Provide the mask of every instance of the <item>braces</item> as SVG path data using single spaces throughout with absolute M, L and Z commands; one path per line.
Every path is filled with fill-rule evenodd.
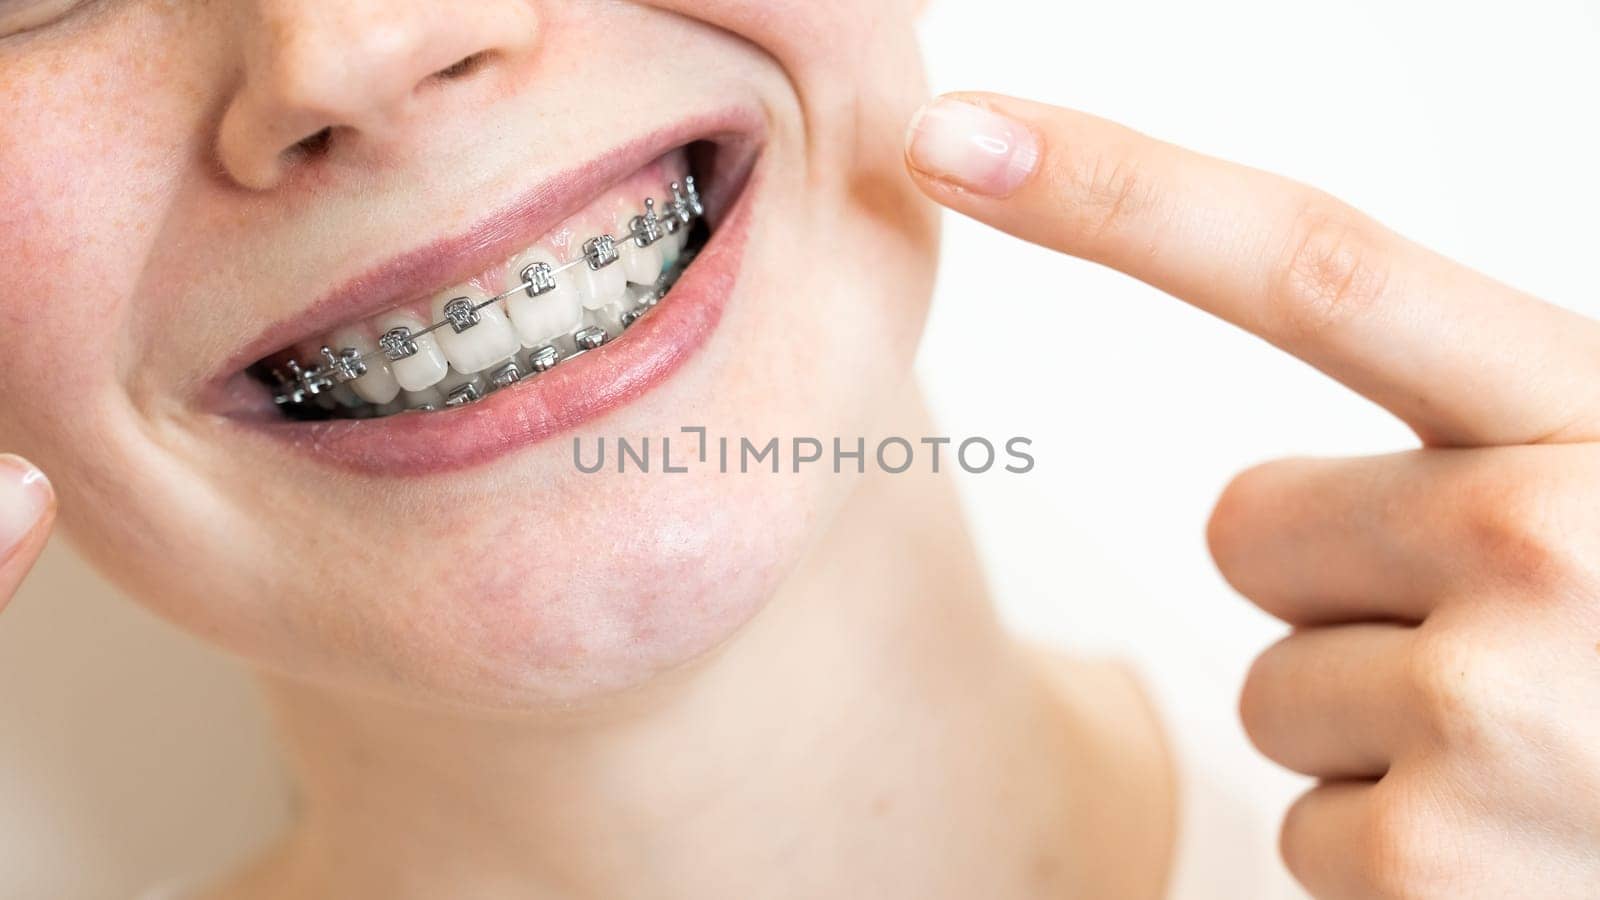
M 420 330 L 393 328 L 378 338 L 379 349 L 363 355 L 354 348 L 320 348 L 321 363 L 309 367 L 292 360 L 270 373 L 278 382 L 273 400 L 279 407 L 298 407 L 368 374 L 370 362 L 398 362 L 418 354 L 417 339 L 448 327 L 459 335 L 480 323 L 479 311 L 523 292 L 535 298 L 558 288 L 556 276 L 584 264 L 594 272 L 620 262 L 619 243 L 631 242 L 643 249 L 693 226 L 706 212 L 693 175 L 672 183 L 669 189 L 672 195 L 664 214 L 658 214 L 654 198 L 644 200 L 644 213 L 629 220 L 629 231 L 619 238 L 606 233 L 583 242 L 581 255 L 559 266 L 537 261 L 520 272 L 523 282 L 499 295 L 477 303 L 466 297 L 450 300 L 443 309 L 444 319 Z M 527 352 L 527 372 L 514 360 L 486 375 L 494 391 L 550 370 L 560 363 L 600 347 L 613 338 L 603 326 L 585 325 L 568 335 L 560 336 Z M 638 299 L 635 307 L 620 314 L 621 328 L 628 328 L 654 307 L 676 279 L 676 273 L 668 272 Z M 479 400 L 487 394 L 476 382 L 484 373 L 472 373 L 473 381 L 452 389 L 446 398 L 446 407 L 462 406 Z M 674 269 L 681 271 L 693 254 L 687 251 Z M 570 340 L 572 348 L 565 351 L 556 345 Z M 416 409 L 438 409 L 430 404 Z

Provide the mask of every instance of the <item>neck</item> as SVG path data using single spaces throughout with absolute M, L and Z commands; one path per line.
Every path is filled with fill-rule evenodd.
M 948 475 L 867 475 L 825 535 L 763 613 L 733 641 L 685 675 L 612 707 L 533 721 L 447 719 L 277 680 L 267 682 L 303 795 L 296 833 L 256 875 L 276 888 L 263 895 L 424 897 L 639 896 L 702 898 L 784 895 L 1024 896 L 1039 891 L 1041 877 L 1073 878 L 1080 867 L 1063 841 L 1079 803 L 1072 782 L 1073 728 L 1033 663 L 1001 630 L 989 605 Z

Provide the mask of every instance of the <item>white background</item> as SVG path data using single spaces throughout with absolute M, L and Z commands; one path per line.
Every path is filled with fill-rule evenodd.
M 968 478 L 963 485 L 1007 617 L 1041 639 L 1132 656 L 1146 666 L 1206 763 L 1200 779 L 1226 784 L 1234 800 L 1272 814 L 1299 786 L 1254 757 L 1232 720 L 1234 693 L 1250 658 L 1280 631 L 1225 589 L 1206 558 L 1201 534 L 1209 505 L 1234 470 L 1277 455 L 1371 453 L 1410 446 L 1408 433 L 1358 398 L 1264 345 L 1115 274 L 1024 246 L 968 222 L 951 221 L 938 300 L 920 363 L 945 430 L 952 435 L 1030 435 L 1040 464 L 1034 475 Z M 1353 1 L 1337 3 L 1154 0 L 1068 4 L 1052 0 L 933 0 L 923 25 L 936 89 L 989 88 L 1075 106 L 1200 150 L 1276 170 L 1334 191 L 1408 234 L 1517 286 L 1599 315 L 1597 282 L 1600 133 L 1600 3 L 1551 0 L 1535 4 Z M 254 699 L 236 670 L 113 597 L 58 547 L 0 624 L 0 898 L 117 898 L 165 874 L 223 859 L 257 841 L 282 819 L 285 801 Z M 1250 854 L 1271 865 L 1271 822 Z M 1264 880 L 1242 880 L 1231 897 L 1265 895 Z

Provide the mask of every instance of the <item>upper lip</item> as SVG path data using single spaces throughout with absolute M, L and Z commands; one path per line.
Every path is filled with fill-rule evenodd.
M 612 186 L 670 150 L 700 140 L 729 141 L 760 131 L 759 121 L 747 109 L 737 108 L 687 119 L 622 144 L 593 159 L 574 166 L 541 182 L 462 233 L 445 236 L 395 256 L 343 283 L 298 312 L 272 326 L 231 357 L 216 377 L 223 381 L 266 356 L 337 327 L 381 312 L 407 300 L 469 278 L 529 245 Z

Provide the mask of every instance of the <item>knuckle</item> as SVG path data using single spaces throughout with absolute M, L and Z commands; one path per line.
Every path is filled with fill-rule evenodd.
M 1386 240 L 1380 227 L 1357 211 L 1319 192 L 1312 191 L 1294 221 L 1285 253 L 1272 270 L 1268 288 L 1268 313 L 1275 318 L 1274 326 L 1291 337 L 1304 339 L 1327 335 L 1353 319 L 1369 313 L 1386 295 L 1391 279 Z
M 1416 641 L 1406 661 L 1407 684 L 1420 728 L 1431 737 L 1439 751 L 1480 773 L 1491 773 L 1502 781 L 1514 779 L 1531 752 L 1547 757 L 1558 749 L 1574 746 L 1570 716 L 1548 699 L 1548 685 L 1560 678 L 1558 665 L 1545 656 L 1528 654 L 1528 636 L 1498 618 L 1451 631 L 1426 624 L 1416 632 Z
M 1587 557 L 1576 530 L 1568 526 L 1564 514 L 1570 495 L 1543 479 L 1523 473 L 1498 473 L 1473 479 L 1461 487 L 1459 495 L 1466 508 L 1463 518 L 1469 552 L 1480 567 L 1498 581 L 1549 591 L 1580 573 Z
M 1362 824 L 1356 843 L 1356 860 L 1363 870 L 1364 879 L 1377 896 L 1388 898 L 1431 898 L 1452 896 L 1451 868 L 1442 864 L 1440 824 L 1419 801 L 1400 791 L 1375 791 L 1370 813 Z
M 1143 165 L 1131 154 L 1118 153 L 1114 155 L 1099 155 L 1079 162 L 1068 170 L 1068 193 L 1081 220 L 1082 231 L 1090 240 L 1099 241 L 1122 236 L 1132 232 L 1154 206 L 1157 193 L 1153 183 L 1146 175 Z
M 1484 758 L 1506 742 L 1508 737 L 1520 730 L 1515 724 L 1521 717 L 1514 703 L 1506 701 L 1513 694 L 1514 676 L 1504 672 L 1495 655 L 1476 643 L 1443 630 L 1419 629 L 1405 668 L 1408 684 L 1421 711 L 1423 720 L 1446 744 Z
M 1317 802 L 1330 788 L 1321 786 L 1302 795 L 1287 811 L 1280 830 L 1278 850 L 1288 870 L 1304 884 L 1326 881 L 1337 871 L 1336 880 L 1348 886 L 1360 886 L 1360 896 L 1378 898 L 1427 898 L 1452 896 L 1447 890 L 1448 871 L 1439 864 L 1438 822 L 1431 821 L 1421 806 L 1381 783 L 1373 789 L 1359 812 L 1347 818 Z

